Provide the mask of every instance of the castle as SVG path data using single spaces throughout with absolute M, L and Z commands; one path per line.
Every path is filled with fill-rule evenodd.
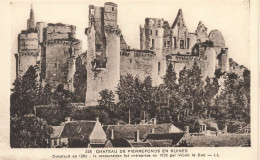
M 75 38 L 76 31 L 76 27 L 72 25 L 67 25 L 59 23 L 55 24 L 48 24 L 41 22 L 37 22 L 35 26 L 33 10 L 31 7 L 30 17 L 27 22 L 27 30 L 20 32 L 18 39 L 18 52 L 16 55 L 17 77 L 21 77 L 30 65 L 39 65 L 40 80 L 44 84 L 48 83 L 55 87 L 60 84 L 64 84 L 67 89 L 73 91 L 73 78 L 77 65 L 76 60 L 81 66 L 83 62 L 87 69 L 87 81 L 86 106 L 90 106 L 97 105 L 97 101 L 99 97 L 99 92 L 105 89 L 116 91 L 121 75 L 131 74 L 135 77 L 136 75 L 141 80 L 148 76 L 152 77 L 152 83 L 155 87 L 163 82 L 162 77 L 166 74 L 167 65 L 172 64 L 177 74 L 185 67 L 190 70 L 195 62 L 200 66 L 202 73 L 202 77 L 214 77 L 214 73 L 218 69 L 224 72 L 229 71 L 228 54 L 228 48 L 226 48 L 224 39 L 220 31 L 214 29 L 208 34 L 207 29 L 203 23 L 199 22 L 198 26 L 195 33 L 190 33 L 186 27 L 183 15 L 182 10 L 180 9 L 172 25 L 163 19 L 153 18 L 146 18 L 144 26 L 140 26 L 140 49 L 131 49 L 125 41 L 117 22 L 118 7 L 116 3 L 106 2 L 102 7 L 91 5 L 89 7 L 89 27 L 84 31 L 87 36 L 88 44 L 87 54 L 82 54 L 81 47 L 81 41 Z
M 54 89 L 60 84 L 64 84 L 65 89 L 73 90 L 73 80 L 75 69 L 75 61 L 78 56 L 82 53 L 81 48 L 81 41 L 75 38 L 76 30 L 76 26 L 59 23 L 54 24 L 50 23 L 47 24 L 43 22 L 37 22 L 35 27 L 34 11 L 31 5 L 30 17 L 27 21 L 27 30 L 23 30 L 18 36 L 18 53 L 15 54 L 16 60 L 16 77 L 22 77 L 27 70 L 29 66 L 37 66 L 39 76 L 41 82 L 43 86 L 47 83 L 51 85 Z

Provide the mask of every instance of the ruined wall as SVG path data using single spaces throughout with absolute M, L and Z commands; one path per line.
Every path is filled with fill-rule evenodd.
M 111 2 L 107 2 L 103 7 L 96 7 L 92 5 L 89 6 L 89 28 L 86 29 L 86 33 L 88 37 L 87 68 L 87 85 L 86 102 L 86 106 L 98 105 L 99 92 L 105 89 L 115 91 L 119 82 L 120 78 L 120 52 L 122 37 L 120 42 L 121 32 L 117 25 L 117 5 Z
M 104 7 L 102 7 L 92 6 L 94 5 L 90 6 L 90 16 L 92 16 L 94 20 L 93 19 L 94 25 L 93 23 L 95 30 L 96 33 L 95 38 L 95 45 L 97 54 L 96 56 L 97 60 L 103 61 L 106 57 L 106 45 L 104 29 Z
M 194 33 L 190 33 L 188 34 L 189 42 L 189 47 L 187 47 L 188 49 L 188 51 L 191 55 L 192 49 L 197 42 L 197 37 Z
M 44 31 L 45 31 L 44 36 L 44 41 L 54 40 L 61 39 L 59 40 L 66 39 L 70 39 L 75 38 L 75 33 L 76 27 L 72 25 L 68 25 L 60 23 L 56 23 L 56 24 L 49 23 L 47 27 L 46 27 Z
M 142 33 L 141 32 L 142 36 L 144 34 L 145 36 L 144 43 L 143 41 L 143 37 L 141 37 L 142 41 L 141 43 L 142 45 L 145 43 L 144 51 L 145 50 L 153 50 L 156 52 L 157 56 L 162 57 L 162 51 L 163 41 L 164 31 L 163 27 L 164 21 L 163 19 L 151 18 L 146 18 L 145 21 L 144 29 L 141 29 Z M 143 32 L 144 30 L 144 33 Z
M 206 42 L 204 41 L 208 40 L 207 30 L 207 26 L 206 28 L 202 21 L 200 21 L 195 32 L 195 33 L 197 37 L 197 41 L 200 42 Z
M 97 103 L 97 97 L 99 97 L 98 92 L 96 91 L 98 86 L 97 85 L 96 75 L 103 70 L 100 69 L 99 71 L 94 71 L 94 69 L 92 66 L 92 61 L 96 56 L 95 57 L 96 52 L 95 47 L 95 35 L 96 33 L 93 24 L 90 23 L 90 27 L 88 28 L 86 28 L 86 32 L 88 41 L 87 60 L 87 85 L 86 100 L 85 105 L 88 106 L 96 105 Z M 101 79 L 99 78 L 98 78 L 99 80 Z
M 128 49 L 128 46 L 124 39 L 123 35 L 121 35 L 120 38 L 120 49 L 123 50 Z
M 104 6 L 104 23 L 106 28 L 118 28 L 117 23 L 117 5 L 111 2 L 106 2 Z
M 120 74 L 123 76 L 130 74 L 134 76 L 132 77 L 137 77 L 142 81 L 146 78 L 144 77 L 150 76 L 154 82 L 155 80 L 155 75 L 157 75 L 160 73 L 159 72 L 156 67 L 157 66 L 156 64 L 158 61 L 154 52 L 152 51 L 132 50 L 125 50 L 121 52 L 120 61 Z
M 145 31 L 144 26 L 143 28 L 140 24 L 140 50 L 145 50 L 146 49 L 146 45 L 144 44 L 146 44 L 145 39 L 146 41 L 145 35 Z
M 175 71 L 177 75 L 178 78 L 179 76 L 179 72 L 184 69 L 185 66 L 187 70 L 188 69 L 192 69 L 193 66 L 195 62 L 199 62 L 200 60 L 199 56 L 185 55 L 179 55 L 173 54 L 175 55 L 171 55 L 167 56 L 167 64 L 171 63 L 172 64 Z
M 121 31 L 118 29 L 114 29 L 116 30 L 106 30 L 106 40 L 107 44 L 106 48 L 107 60 L 107 84 L 104 84 L 103 89 L 105 89 L 105 88 L 110 90 L 115 91 L 118 85 L 120 78 L 120 39 Z
M 239 76 L 243 76 L 243 73 L 245 69 L 247 69 L 245 66 L 241 65 L 240 65 L 237 63 L 231 58 L 229 60 L 229 71 L 235 73 Z
M 66 84 L 67 82 L 68 66 L 68 62 L 67 60 L 70 56 L 69 49 L 70 51 L 70 42 L 65 40 L 56 40 L 54 41 L 50 41 L 46 43 L 45 50 L 45 54 L 46 68 L 45 82 L 50 84 L 53 88 L 55 88 L 61 83 Z
M 229 63 L 228 52 L 228 48 L 222 48 L 221 52 L 218 56 L 218 61 L 219 61 L 218 65 L 220 65 L 217 67 L 221 69 L 221 72 L 228 72 L 229 70 Z
M 67 83 L 66 89 L 67 88 L 71 91 L 73 92 L 74 90 L 73 81 L 74 83 L 74 75 L 76 71 L 76 60 L 75 56 L 71 56 L 73 57 L 70 57 L 67 59 L 68 67 Z
M 88 44 L 87 65 L 87 85 L 86 102 L 86 106 L 90 106 L 97 105 L 98 103 L 99 96 L 99 92 L 105 89 L 111 90 L 115 92 L 116 89 L 118 85 L 120 78 L 120 31 L 116 29 L 117 30 L 106 30 L 106 43 L 107 41 L 106 51 L 107 59 L 106 68 L 93 68 L 92 62 L 96 55 L 95 48 L 95 31 L 93 27 L 92 27 L 87 30 L 88 37 Z

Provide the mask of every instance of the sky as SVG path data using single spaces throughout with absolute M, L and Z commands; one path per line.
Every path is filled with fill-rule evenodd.
M 201 20 L 208 29 L 208 35 L 211 30 L 218 29 L 222 34 L 225 40 L 226 45 L 229 49 L 229 57 L 232 58 L 240 64 L 250 68 L 249 45 L 249 19 L 250 13 L 249 4 L 249 0 L 198 0 L 163 0 L 157 1 L 153 0 L 147 1 L 149 0 L 123 0 L 113 0 L 112 2 L 118 4 L 118 24 L 121 30 L 127 44 L 133 48 L 139 49 L 139 26 L 144 24 L 145 18 L 162 18 L 172 24 L 176 16 L 179 9 L 182 9 L 186 26 L 191 33 L 194 33 L 200 20 Z M 26 28 L 27 24 L 26 24 L 30 14 L 30 7 L 32 2 L 36 22 L 56 23 L 61 22 L 61 23 L 75 25 L 77 28 L 76 33 L 76 37 L 82 41 L 82 47 L 83 51 L 87 50 L 87 36 L 83 33 L 88 26 L 88 7 L 92 4 L 96 6 L 104 6 L 105 0 L 98 0 L 92 1 L 84 0 L 69 1 L 69 0 L 53 2 L 44 0 L 36 1 L 25 1 L 19 0 L 10 2 L 11 8 L 11 69 L 11 81 L 15 80 L 15 61 L 14 54 L 17 53 L 17 38 L 19 33 Z

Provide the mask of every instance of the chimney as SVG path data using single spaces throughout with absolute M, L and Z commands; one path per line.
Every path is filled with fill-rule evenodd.
M 96 117 L 96 122 L 99 122 L 99 117 Z
M 71 121 L 71 117 L 65 117 L 65 122 L 70 122 Z
M 139 142 L 139 130 L 135 130 L 134 138 L 134 142 Z
M 112 128 L 110 131 L 109 129 L 110 133 L 110 139 L 113 140 L 114 138 L 114 132 Z
M 152 123 L 155 124 L 156 124 L 156 118 L 153 118 L 153 119 Z
M 185 133 L 187 133 L 188 135 L 189 131 L 189 126 L 185 126 Z

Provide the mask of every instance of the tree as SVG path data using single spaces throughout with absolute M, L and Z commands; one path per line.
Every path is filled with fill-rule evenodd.
M 54 132 L 53 131 L 52 127 L 48 125 L 46 121 L 40 118 L 39 118 L 32 114 L 27 114 L 29 115 L 18 116 L 16 115 L 11 117 L 10 127 L 11 132 L 10 137 L 10 143 L 12 148 L 44 148 L 48 147 L 47 140 L 48 139 L 50 134 Z
M 14 88 L 10 90 L 12 91 L 11 98 L 11 115 L 18 114 L 22 114 L 22 115 L 26 114 L 33 113 L 34 109 L 34 106 L 37 102 L 39 90 L 39 87 L 37 78 L 38 76 L 36 71 L 34 67 L 32 66 L 30 66 L 22 78 L 20 78 L 16 79 L 14 83 L 13 82 Z
M 66 90 L 65 91 L 64 86 L 63 84 L 59 84 L 53 94 L 53 103 L 60 106 L 59 107 L 61 114 L 59 115 L 61 115 L 60 119 L 62 120 L 66 119 L 64 118 L 69 115 L 70 107 L 70 105 L 72 102 L 74 94 L 68 90 Z
M 250 121 L 250 96 L 248 96 L 246 86 L 243 84 L 247 84 L 245 82 L 245 78 L 240 77 L 235 73 L 228 73 L 225 78 L 224 84 L 222 88 L 221 92 L 217 98 L 216 97 L 215 103 L 217 110 L 218 114 L 216 114 L 216 119 L 217 119 L 223 123 L 233 123 L 248 124 Z M 222 116 L 223 118 L 225 122 L 223 122 L 223 120 L 219 120 Z
M 177 78 L 176 76 L 176 72 L 175 72 L 173 67 L 171 63 L 168 66 L 167 70 L 166 71 L 166 75 L 163 77 L 164 83 L 165 90 L 164 88 L 165 95 L 164 93 L 163 96 L 166 96 L 167 100 L 167 107 L 164 107 L 164 111 L 166 115 L 171 117 L 170 120 L 168 117 L 168 121 L 172 121 L 173 120 L 172 117 L 175 117 L 177 116 L 177 121 L 179 121 L 180 110 L 179 99 L 180 98 L 178 94 L 178 89 L 177 91 L 178 86 L 176 82 Z
M 114 111 L 115 101 L 115 96 L 113 92 L 113 91 L 105 89 L 106 90 L 103 90 L 100 92 L 100 96 L 102 98 L 98 100 L 99 106 L 102 107 L 103 107 L 111 111 Z
M 142 116 L 150 109 L 148 107 L 152 102 L 150 98 L 153 91 L 152 86 L 152 80 L 150 77 L 146 77 L 144 81 L 145 82 L 141 82 L 138 77 L 133 78 L 133 76 L 129 74 L 125 76 L 121 76 L 119 85 L 118 86 L 117 95 L 118 93 L 119 101 L 117 107 L 117 112 L 121 113 L 122 117 L 123 120 L 128 121 L 129 117 L 129 111 L 131 114 L 132 123 L 134 120 L 137 124 L 138 123 L 144 118 L 146 118 Z
M 77 58 L 76 63 L 76 71 L 74 75 L 74 80 L 73 84 L 74 88 L 74 92 L 76 97 L 76 102 L 85 102 L 87 86 L 87 72 L 86 68 L 82 63 L 81 59 L 79 58 Z
M 51 104 L 53 102 L 53 98 L 52 87 L 51 88 L 50 84 L 46 84 L 43 88 L 39 95 L 39 100 L 38 104 L 44 105 Z
M 180 71 L 179 76 L 179 85 L 178 89 L 180 97 L 180 104 L 183 108 L 183 115 L 184 117 L 189 115 L 192 111 L 193 114 L 201 114 L 202 110 L 201 106 L 203 106 L 204 105 L 202 100 L 203 94 L 203 83 L 201 75 L 201 70 L 196 62 L 194 65 L 192 69 L 190 70 L 186 69 L 186 67 L 184 67 L 184 69 Z
M 173 65 L 170 63 L 167 68 L 165 76 L 163 78 L 164 83 L 167 88 L 169 88 L 169 90 L 174 90 L 176 87 L 176 79 L 177 81 L 176 73 L 173 68 Z
M 218 80 L 215 78 L 210 79 L 208 76 L 205 80 L 206 84 L 204 87 L 203 100 L 205 105 L 204 107 L 206 114 L 206 115 L 209 119 L 211 116 L 212 109 L 213 105 L 214 98 L 219 91 L 219 87 L 220 87 L 218 83 Z

